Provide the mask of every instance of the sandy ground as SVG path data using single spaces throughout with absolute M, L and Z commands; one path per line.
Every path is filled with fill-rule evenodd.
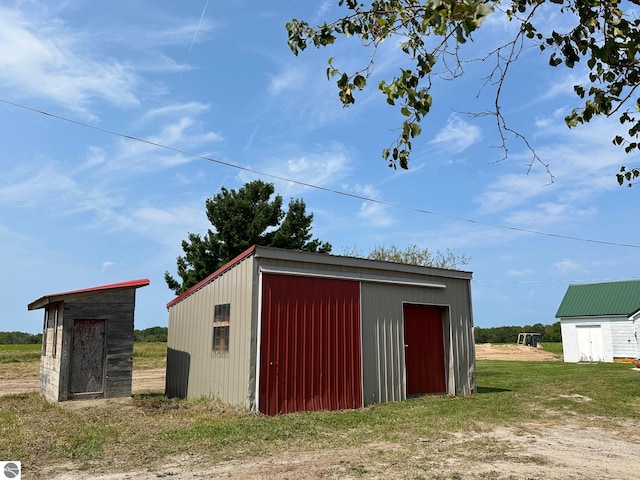
M 70 464 L 68 473 L 48 473 L 46 478 L 61 480 L 109 480 L 130 479 L 151 480 L 162 478 L 177 480 L 218 478 L 254 480 L 261 479 L 471 479 L 522 480 L 544 479 L 553 480 L 631 480 L 640 477 L 640 456 L 637 451 L 640 440 L 640 419 L 628 419 L 614 429 L 604 429 L 591 425 L 588 419 L 563 416 L 545 425 L 526 422 L 509 428 L 484 425 L 476 432 L 469 434 L 456 434 L 446 439 L 433 442 L 425 439 L 412 444 L 374 443 L 351 449 L 289 452 L 267 457 L 224 462 L 213 465 L 200 458 L 186 454 L 175 457 L 160 467 L 153 469 L 143 467 L 134 471 L 98 475 L 77 470 Z M 513 345 L 485 345 L 476 345 L 476 358 L 493 359 L 557 361 L 562 358 L 536 348 Z M 133 391 L 164 389 L 164 369 L 134 371 Z M 0 380 L 0 394 L 37 389 L 37 378 Z M 473 453 L 478 443 L 483 445 L 481 457 Z M 572 400 L 578 402 L 591 401 L 586 397 L 574 396 Z M 59 472 L 64 466 L 57 465 L 55 470 Z
M 483 360 L 505 360 L 528 361 L 561 361 L 563 357 L 539 348 L 513 344 L 512 345 L 506 344 L 495 345 L 490 343 L 485 344 L 475 344 L 476 355 L 476 359 Z
M 150 391 L 164 391 L 165 385 L 165 368 L 156 368 L 158 369 L 138 370 L 133 370 L 132 387 L 133 392 Z M 37 374 L 33 374 L 19 378 L 0 378 L 0 395 L 12 394 L 38 390 L 38 386 L 39 380 Z

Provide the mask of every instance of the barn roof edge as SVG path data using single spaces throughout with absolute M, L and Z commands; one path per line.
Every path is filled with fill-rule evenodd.
M 352 257 L 297 250 L 291 250 L 279 248 L 254 245 L 181 294 L 177 296 L 166 304 L 166 309 L 170 308 L 204 287 L 221 275 L 234 267 L 242 261 L 253 255 L 257 258 L 293 260 L 300 260 L 300 256 L 309 256 L 308 261 L 328 264 L 354 266 L 397 271 L 404 271 L 408 273 L 417 273 L 468 280 L 472 279 L 472 272 L 406 264 Z

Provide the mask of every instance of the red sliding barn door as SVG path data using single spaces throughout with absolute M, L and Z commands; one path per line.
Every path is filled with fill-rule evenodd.
M 273 274 L 263 274 L 263 288 L 260 351 L 259 410 L 268 415 L 298 411 L 347 409 L 362 407 L 362 390 L 360 326 L 359 282 L 354 281 Z
M 446 378 L 443 327 L 443 310 L 438 307 L 422 305 L 405 304 L 403 308 L 404 316 L 405 359 L 406 373 L 406 395 L 411 395 L 435 393 L 446 393 Z

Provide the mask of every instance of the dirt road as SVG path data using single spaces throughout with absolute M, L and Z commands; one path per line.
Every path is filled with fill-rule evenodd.
M 158 369 L 138 370 L 133 370 L 132 387 L 133 392 L 148 391 L 164 391 L 165 385 L 165 368 L 156 368 Z M 0 395 L 12 394 L 38 390 L 39 379 L 36 373 L 32 372 L 31 374 L 18 378 L 4 378 L 0 377 Z

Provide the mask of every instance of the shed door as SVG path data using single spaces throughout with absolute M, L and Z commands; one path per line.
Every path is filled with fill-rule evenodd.
M 601 325 L 578 325 L 576 328 L 578 352 L 578 361 L 583 362 L 599 362 L 604 361 L 603 344 L 602 340 Z
M 105 320 L 74 320 L 73 341 L 71 353 L 69 379 L 70 385 L 69 394 L 93 394 L 104 393 L 104 355 L 105 333 Z
M 315 278 L 274 274 L 264 274 L 263 281 L 262 317 L 260 352 L 259 411 L 269 415 L 287 412 L 357 408 L 362 407 L 362 378 L 361 367 L 359 281 Z
M 446 380 L 442 309 L 438 307 L 422 305 L 405 304 L 403 308 L 404 316 L 405 363 L 406 369 L 406 391 L 407 395 L 446 393 Z

